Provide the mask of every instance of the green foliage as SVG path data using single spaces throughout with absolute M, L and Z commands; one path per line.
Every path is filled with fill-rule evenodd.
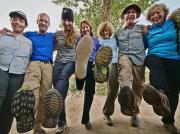
M 94 33 L 96 34 L 96 32 L 98 25 L 102 22 L 103 16 L 103 1 L 101 0 L 53 0 L 52 2 L 56 4 L 62 5 L 68 7 L 79 9 L 79 13 L 78 11 L 75 15 L 75 23 L 79 28 L 80 21 L 84 20 L 88 20 L 92 25 L 94 29 Z M 120 19 L 121 13 L 124 8 L 131 3 L 135 3 L 139 4 L 142 9 L 142 11 L 146 10 L 146 9 L 158 0 L 112 0 L 112 5 L 111 9 L 112 13 L 112 18 L 111 23 L 113 24 L 114 28 L 115 29 L 116 29 L 122 25 L 122 20 Z M 81 3 L 82 7 L 79 6 L 77 5 Z

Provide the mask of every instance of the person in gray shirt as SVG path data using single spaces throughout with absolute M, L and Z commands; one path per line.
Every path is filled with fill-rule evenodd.
M 141 8 L 136 4 L 131 4 L 125 8 L 122 13 L 121 17 L 124 23 L 124 26 L 116 31 L 114 36 L 117 40 L 119 49 L 119 53 L 118 58 L 119 58 L 118 63 L 119 68 L 118 69 L 119 73 L 118 80 L 120 87 L 120 92 L 118 96 L 118 100 L 120 104 L 121 108 L 121 111 L 124 115 L 131 116 L 131 125 L 134 127 L 138 127 L 139 125 L 138 113 L 140 112 L 139 110 L 139 106 L 141 102 L 142 99 L 143 85 L 145 79 L 144 74 L 145 69 L 144 66 L 145 53 L 145 49 L 143 41 L 143 36 L 142 31 L 144 26 L 136 24 L 135 20 L 140 17 L 141 12 Z
M 23 83 L 24 77 L 25 72 L 28 65 L 30 56 L 31 56 L 32 50 L 32 42 L 23 35 L 23 33 L 24 29 L 28 26 L 27 19 L 26 15 L 23 12 L 19 11 L 10 12 L 10 14 L 9 15 L 11 19 L 12 32 L 7 33 L 2 35 L 0 35 L 0 134 L 8 134 L 11 128 L 11 127 L 13 120 L 13 116 L 11 112 L 11 102 L 12 98 L 16 91 L 20 88 L 22 83 Z

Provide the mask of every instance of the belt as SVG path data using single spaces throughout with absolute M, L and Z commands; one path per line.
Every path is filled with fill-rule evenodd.
M 37 61 L 47 64 L 53 64 L 53 62 L 52 61 L 44 60 L 30 60 L 33 61 Z

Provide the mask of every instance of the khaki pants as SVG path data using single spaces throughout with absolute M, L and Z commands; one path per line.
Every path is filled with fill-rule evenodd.
M 145 75 L 145 67 L 143 66 L 139 66 L 132 63 L 131 59 L 127 56 L 121 56 L 119 59 L 119 69 L 118 67 L 119 75 L 118 80 L 120 87 L 120 89 L 126 86 L 127 86 L 132 90 L 134 97 L 134 113 L 136 114 L 140 112 L 139 110 L 139 106 L 141 103 L 142 99 L 142 95 L 144 87 Z
M 52 64 L 48 64 L 38 61 L 31 61 L 26 72 L 24 81 L 23 85 L 29 86 L 33 91 L 35 96 L 35 115 L 34 130 L 36 130 L 40 129 L 42 124 L 44 112 L 43 109 L 43 99 L 48 89 L 52 88 Z

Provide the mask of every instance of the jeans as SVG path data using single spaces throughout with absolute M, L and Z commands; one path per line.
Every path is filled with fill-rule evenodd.
M 84 100 L 83 113 L 81 123 L 84 124 L 88 123 L 90 119 L 89 114 L 91 106 L 93 101 L 93 97 L 95 92 L 95 81 L 93 73 L 93 67 L 92 63 L 88 63 L 87 70 L 87 74 L 85 78 L 80 80 L 78 79 L 76 79 L 76 85 L 79 90 L 83 90 L 82 89 L 84 85 L 85 82 L 85 95 Z
M 162 118 L 162 122 L 166 124 L 174 124 L 175 120 L 174 115 L 175 117 L 175 112 L 177 108 L 179 99 L 180 81 L 180 75 L 179 77 L 180 71 L 180 59 L 179 61 L 177 60 L 161 58 L 154 55 L 148 55 L 145 60 L 145 64 L 150 71 L 149 80 L 150 80 L 150 84 L 156 88 L 158 90 L 163 90 L 168 99 L 170 104 L 171 114 L 171 115 Z
M 21 86 L 23 82 L 24 78 L 24 74 L 10 74 L 7 72 L 0 69 L 0 102 L 1 100 L 0 109 L 0 134 L 8 134 L 11 128 L 13 120 L 13 116 L 11 112 L 11 101 L 13 97 L 16 92 Z
M 69 79 L 74 72 L 75 68 L 75 62 L 71 61 L 73 62 L 64 63 L 58 62 L 56 62 L 53 68 L 53 84 L 54 88 L 58 90 L 61 95 L 63 99 L 63 110 L 59 117 L 59 121 L 58 126 L 60 127 L 66 124 L 66 118 L 65 105 L 65 101 L 69 87 Z

